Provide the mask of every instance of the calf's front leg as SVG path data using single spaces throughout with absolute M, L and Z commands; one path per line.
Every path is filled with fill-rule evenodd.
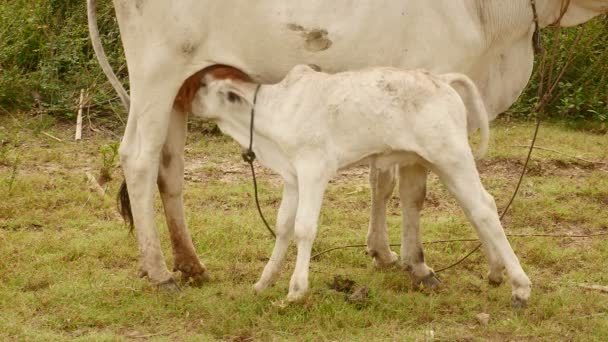
M 291 182 L 285 182 L 283 192 L 283 196 L 277 217 L 276 230 L 276 239 L 274 248 L 271 256 L 259 280 L 254 286 L 254 290 L 259 293 L 268 287 L 274 284 L 278 277 L 284 260 L 287 249 L 293 237 L 296 214 L 298 206 L 298 188 L 295 180 Z
M 297 247 L 297 254 L 296 265 L 292 276 L 290 282 L 288 297 L 288 301 L 296 301 L 302 298 L 306 294 L 308 287 L 308 283 L 309 267 L 313 242 L 316 235 L 318 220 L 324 194 L 329 178 L 325 176 L 322 170 L 312 170 L 307 167 L 305 172 L 298 172 L 298 207 L 295 222 L 295 240 Z

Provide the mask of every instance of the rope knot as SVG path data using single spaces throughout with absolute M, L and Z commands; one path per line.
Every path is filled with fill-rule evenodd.
M 243 160 L 248 163 L 251 164 L 255 161 L 256 157 L 255 153 L 250 149 L 246 149 L 248 150 L 244 150 L 241 155 L 242 155 Z

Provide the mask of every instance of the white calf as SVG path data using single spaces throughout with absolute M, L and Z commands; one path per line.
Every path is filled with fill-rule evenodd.
M 483 104 L 475 86 L 466 76 L 458 74 L 434 76 L 426 72 L 379 68 L 331 75 L 314 71 L 309 66 L 296 66 L 281 83 L 259 87 L 233 69 L 218 67 L 205 71 L 192 110 L 193 114 L 216 120 L 220 128 L 244 146 L 249 144 L 251 111 L 255 109 L 255 128 L 253 134 L 253 149 L 261 162 L 281 175 L 285 182 L 283 198 L 277 218 L 277 239 L 272 255 L 260 279 L 254 286 L 256 291 L 262 291 L 277 279 L 290 239 L 295 238 L 298 251 L 296 265 L 290 284 L 288 300 L 297 300 L 307 292 L 309 261 L 324 192 L 329 181 L 339 170 L 363 162 L 368 162 L 380 170 L 391 170 L 399 165 L 404 206 L 404 236 L 412 233 L 406 231 L 418 226 L 418 213 L 424 197 L 423 182 L 428 168 L 437 174 L 456 198 L 477 231 L 489 255 L 491 269 L 501 271 L 505 266 L 511 280 L 513 297 L 515 305 L 524 305 L 530 294 L 530 283 L 502 230 L 494 201 L 481 184 L 467 137 L 467 109 L 481 125 L 482 139 L 480 153 L 485 153 L 488 139 L 488 121 Z M 425 265 L 421 246 L 407 246 L 402 257 L 417 279 L 433 278 L 433 271 Z M 452 86 L 458 86 L 463 95 L 462 99 Z

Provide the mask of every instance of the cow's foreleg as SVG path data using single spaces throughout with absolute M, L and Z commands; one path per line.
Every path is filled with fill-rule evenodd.
M 387 217 L 386 208 L 395 186 L 395 169 L 383 170 L 378 169 L 372 161 L 370 168 L 371 204 L 370 220 L 367 238 L 367 248 L 368 254 L 372 256 L 374 263 L 377 267 L 389 266 L 397 262 L 398 258 L 397 254 L 391 251 L 388 238 Z
M 322 203 L 324 192 L 328 182 L 329 178 L 324 176 L 322 170 L 316 170 L 309 167 L 305 167 L 305 173 L 298 169 L 298 206 L 295 223 L 295 230 L 294 235 L 297 248 L 297 254 L 296 265 L 292 276 L 290 282 L 288 297 L 288 301 L 295 301 L 301 299 L 307 291 L 308 287 L 308 283 L 309 267 L 313 242 L 316 235 L 318 219 Z
M 171 114 L 166 141 L 163 147 L 157 183 L 160 192 L 171 240 L 174 258 L 174 271 L 181 271 L 183 279 L 199 286 L 204 281 L 209 279 L 209 275 L 205 266 L 200 262 L 187 227 L 184 211 L 183 197 L 182 193 L 184 176 L 184 150 L 187 133 L 187 114 L 174 110 Z
M 174 98 L 180 85 L 181 80 L 174 77 L 151 77 L 154 73 L 142 73 L 134 72 L 131 77 L 132 93 L 131 106 L 126 130 L 119 151 L 128 191 L 140 253 L 140 276 L 147 276 L 152 283 L 168 289 L 177 289 L 177 284 L 166 266 L 154 220 L 154 196 L 159 169 L 161 152 L 166 139 L 170 116 Z
M 278 213 L 276 227 L 276 239 L 274 248 L 271 256 L 259 280 L 254 286 L 255 292 L 260 292 L 269 286 L 273 285 L 278 277 L 289 245 L 293 237 L 296 214 L 298 206 L 298 192 L 297 183 L 293 182 L 285 182 L 281 204 Z
M 499 218 L 494 200 L 490 194 L 485 190 L 481 182 L 470 150 L 465 154 L 454 154 L 464 156 L 436 166 L 439 175 L 450 191 L 456 198 L 467 216 L 474 226 L 489 258 L 491 271 L 501 269 L 504 264 L 512 286 L 512 299 L 514 307 L 521 307 L 527 302 L 531 291 L 531 283 L 521 266 L 506 237 Z M 451 153 L 446 150 L 447 155 Z
M 423 248 L 420 231 L 420 213 L 422 209 L 426 194 L 427 169 L 420 165 L 403 166 L 399 170 L 399 186 L 402 209 L 402 216 L 403 224 L 402 229 L 401 252 L 401 258 L 405 266 L 412 276 L 414 287 L 418 288 L 421 285 L 431 288 L 437 287 L 439 283 L 432 269 L 428 267 L 425 261 Z

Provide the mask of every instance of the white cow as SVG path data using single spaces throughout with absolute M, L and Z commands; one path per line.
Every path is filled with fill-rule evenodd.
M 146 275 L 152 283 L 175 289 L 174 276 L 167 269 L 154 222 L 153 195 L 158 184 L 171 237 L 176 270 L 197 281 L 207 278 L 207 270 L 199 260 L 186 227 L 182 196 L 183 178 L 183 153 L 186 131 L 186 115 L 198 82 L 183 81 L 211 64 L 227 64 L 242 70 L 259 83 L 278 82 L 296 63 L 316 64 L 329 73 L 372 66 L 393 66 L 411 69 L 426 68 L 436 73 L 459 72 L 468 75 L 479 87 L 491 120 L 516 100 L 529 80 L 533 64 L 532 36 L 534 29 L 532 0 L 331 0 L 264 0 L 248 1 L 226 0 L 113 0 L 128 65 L 131 93 L 128 123 L 119 151 L 128 189 L 121 192 L 125 210 L 130 202 L 139 245 L 141 276 Z M 370 178 L 372 185 L 372 210 L 368 238 L 368 249 L 378 265 L 393 263 L 397 258 L 388 245 L 385 205 L 394 187 L 394 172 L 373 169 Z M 562 26 L 576 25 L 608 11 L 608 0 L 536 0 L 540 26 L 545 27 L 562 18 Z M 88 0 L 89 24 L 94 46 L 104 70 L 127 104 L 128 96 L 112 72 L 103 53 L 96 26 L 95 12 L 96 0 Z M 405 248 L 420 245 L 417 223 L 415 233 L 406 237 Z M 414 190 L 424 188 L 425 176 L 420 175 L 411 179 Z M 490 281 L 502 281 L 501 269 L 490 269 Z M 488 256 L 492 258 L 491 246 L 484 246 Z M 479 126 L 474 120 L 468 127 Z
M 252 137 L 254 153 L 262 163 L 283 177 L 284 183 L 283 197 L 278 214 L 275 247 L 260 279 L 253 288 L 258 292 L 273 284 L 278 276 L 289 244 L 293 237 L 297 246 L 297 259 L 289 290 L 288 301 L 299 300 L 308 290 L 308 273 L 313 241 L 316 235 L 318 218 L 324 193 L 329 180 L 341 169 L 363 162 L 370 163 L 380 170 L 401 169 L 400 189 L 404 198 L 410 195 L 411 174 L 427 174 L 427 168 L 437 173 L 458 201 L 486 246 L 494 253 L 492 260 L 498 260 L 501 268 L 504 264 L 511 280 L 513 304 L 518 307 L 525 304 L 530 294 L 530 281 L 522 269 L 503 231 L 493 198 L 483 189 L 468 142 L 467 113 L 479 121 L 482 134 L 480 154 L 485 154 L 489 135 L 488 118 L 481 98 L 475 86 L 469 78 L 461 74 L 432 75 L 422 71 L 406 71 L 389 68 L 378 68 L 330 75 L 314 71 L 309 66 L 298 65 L 279 84 L 262 86 L 246 81 L 247 77 L 230 77 L 238 72 L 229 73 L 223 68 L 212 68 L 204 75 L 192 109 L 193 114 L 216 121 L 219 127 L 243 146 L 248 146 Z M 434 277 L 424 264 L 421 248 L 414 248 L 405 257 L 414 277 L 420 279 Z M 450 84 L 458 84 L 466 101 L 467 107 Z M 255 124 L 252 136 L 249 129 L 255 110 Z

